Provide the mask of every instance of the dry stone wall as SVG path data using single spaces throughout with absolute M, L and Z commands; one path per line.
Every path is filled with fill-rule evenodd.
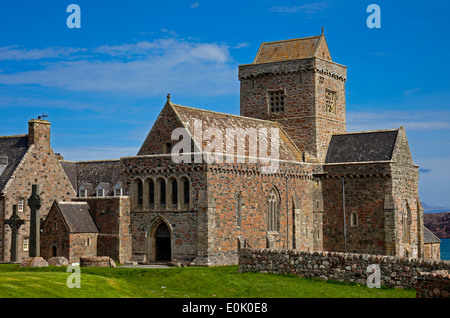
M 407 288 L 415 288 L 418 278 L 423 276 L 423 272 L 450 271 L 450 261 L 413 258 L 402 258 L 390 256 L 333 252 L 309 252 L 290 250 L 256 249 L 241 249 L 239 253 L 239 265 L 238 269 L 239 273 L 252 272 L 292 274 L 302 276 L 336 281 L 351 282 L 366 284 L 369 277 L 373 274 L 373 270 L 368 270 L 368 266 L 374 264 L 380 266 L 380 284 L 388 287 Z

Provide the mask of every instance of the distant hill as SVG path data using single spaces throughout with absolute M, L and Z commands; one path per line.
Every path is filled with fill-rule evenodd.
M 442 212 L 440 213 L 424 213 L 424 226 L 434 233 L 437 237 L 441 239 L 445 239 L 450 238 L 450 212 Z
M 424 213 L 437 213 L 446 212 L 450 212 L 450 208 L 448 207 L 437 207 L 431 206 L 426 203 L 422 201 L 422 203 L 421 201 L 424 211 Z

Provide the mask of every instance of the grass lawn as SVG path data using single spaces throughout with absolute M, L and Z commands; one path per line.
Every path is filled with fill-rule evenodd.
M 19 268 L 18 265 L 0 264 L 0 298 L 7 298 L 123 298 L 275 298 L 415 298 L 415 290 L 399 290 L 383 288 L 379 289 L 372 289 L 354 284 L 328 282 L 289 275 L 250 273 L 241 274 L 237 273 L 237 266 L 232 266 L 205 268 L 199 267 L 153 269 L 107 268 L 81 268 L 81 288 L 68 288 L 66 282 L 71 273 L 66 272 L 66 267 L 51 266 L 47 268 Z

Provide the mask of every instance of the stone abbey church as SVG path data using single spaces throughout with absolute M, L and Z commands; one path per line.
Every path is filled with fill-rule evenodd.
M 0 137 L 0 261 L 11 261 L 12 231 L 7 223 L 16 207 L 18 217 L 26 222 L 17 230 L 16 243 L 18 261 L 28 256 L 30 208 L 26 205 L 33 184 L 39 184 L 42 201 L 41 215 L 41 256 L 47 259 L 53 256 L 64 256 L 75 262 L 81 256 L 109 256 L 122 263 L 130 260 L 142 262 L 169 260 L 205 266 L 236 264 L 240 247 L 307 250 L 308 251 L 340 251 L 408 257 L 439 258 L 439 240 L 423 226 L 423 210 L 418 194 L 418 166 L 414 165 L 404 128 L 347 133 L 345 95 L 346 67 L 333 61 L 324 34 L 317 36 L 261 44 L 253 63 L 239 66 L 240 96 L 240 116 L 209 111 L 175 104 L 168 98 L 137 155 L 113 160 L 81 161 L 66 161 L 50 147 L 50 123 L 42 119 L 29 120 L 28 135 Z M 263 161 L 250 160 L 250 136 L 235 139 L 236 145 L 246 145 L 244 154 L 236 152 L 238 147 L 227 147 L 224 156 L 241 160 L 174 162 L 171 154 L 179 141 L 172 139 L 172 132 L 181 127 L 191 136 L 196 134 L 195 122 L 201 123 L 200 134 L 211 127 L 225 134 L 229 128 L 251 131 L 276 129 L 278 133 L 277 170 L 270 173 L 263 173 Z M 209 144 L 192 138 L 190 155 L 205 153 Z

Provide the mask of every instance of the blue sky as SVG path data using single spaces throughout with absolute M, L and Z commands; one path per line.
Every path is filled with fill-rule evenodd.
M 348 79 L 346 85 L 347 131 L 356 131 L 405 127 L 415 163 L 420 166 L 420 194 L 423 201 L 434 206 L 450 206 L 450 97 L 448 56 L 450 51 L 448 15 L 450 11 L 450 1 L 376 1 L 349 0 L 311 1 L 268 0 L 214 1 L 199 0 L 167 1 L 139 0 L 128 1 L 58 0 L 26 1 L 0 1 L 0 136 L 27 133 L 27 121 L 45 111 L 52 126 L 52 148 L 69 160 L 109 159 L 135 155 L 163 106 L 170 91 L 174 103 L 239 115 L 239 82 L 237 77 L 238 65 L 252 63 L 261 42 L 319 35 L 323 26 L 333 61 L 348 66 Z M 373 2 L 381 7 L 381 29 L 371 29 L 366 26 L 367 6 Z M 68 4 L 79 4 L 81 11 L 81 29 L 69 29 L 66 24 Z

